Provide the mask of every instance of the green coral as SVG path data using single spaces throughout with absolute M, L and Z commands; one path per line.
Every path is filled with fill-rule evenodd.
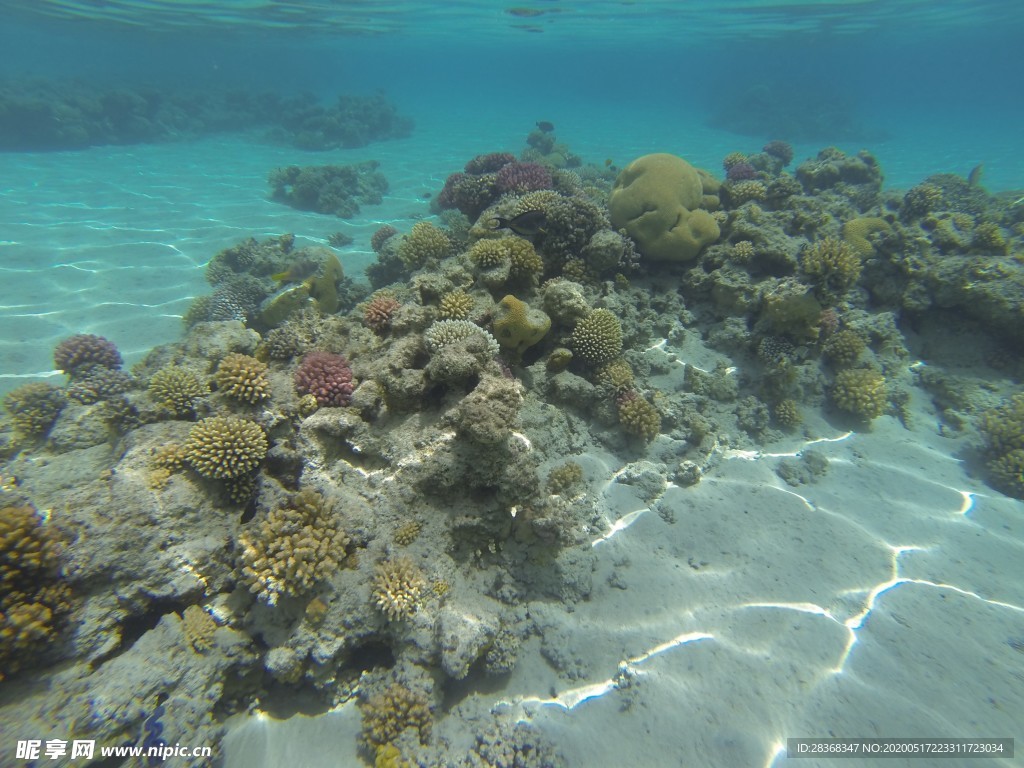
M 31 439 L 44 435 L 50 428 L 62 409 L 65 401 L 62 391 L 58 388 L 42 382 L 32 382 L 20 386 L 8 393 L 4 399 L 4 406 L 10 417 L 16 439 Z
M 267 365 L 253 357 L 238 353 L 229 353 L 221 361 L 214 376 L 218 389 L 230 398 L 251 404 L 258 403 L 270 396 L 270 386 L 267 377 Z
M 551 326 L 551 318 L 539 309 L 531 309 L 529 305 L 512 295 L 506 295 L 500 302 L 494 314 L 493 327 L 494 336 L 503 348 L 521 353 L 544 338 Z
M 572 333 L 572 344 L 576 354 L 586 363 L 596 366 L 612 361 L 621 354 L 623 346 L 623 337 L 621 325 L 617 317 L 609 309 L 595 309 L 578 322 Z
M 804 273 L 814 286 L 819 296 L 826 297 L 839 297 L 854 285 L 860 276 L 862 268 L 861 258 L 857 250 L 844 240 L 828 237 L 805 248 L 801 255 L 801 266 Z
M 882 415 L 888 402 L 884 376 L 876 370 L 864 368 L 843 370 L 837 374 L 832 396 L 837 407 L 867 421 Z
M 416 268 L 432 261 L 439 261 L 449 255 L 451 251 L 451 242 L 445 233 L 439 228 L 428 222 L 419 222 L 413 226 L 410 233 L 403 238 L 397 248 L 397 255 L 408 268 Z
M 56 537 L 31 506 L 9 506 L 0 510 L 0 681 L 28 663 L 56 637 L 55 632 L 62 616 L 70 610 L 68 588 L 59 578 L 59 544 Z
M 241 418 L 217 416 L 204 419 L 192 427 L 184 447 L 185 458 L 195 470 L 205 477 L 217 479 L 232 479 L 241 477 L 255 470 L 266 456 L 268 445 L 266 434 L 258 424 Z
M 979 429 L 984 440 L 987 459 L 987 466 L 994 482 L 1000 489 L 1015 497 L 1024 499 L 1024 393 L 1013 395 L 1007 402 L 983 413 L 980 420 Z
M 207 385 L 192 371 L 186 368 L 171 365 L 160 369 L 151 377 L 148 387 L 149 394 L 158 405 L 177 416 L 188 416 L 193 413 L 196 400 L 206 395 L 208 391 Z

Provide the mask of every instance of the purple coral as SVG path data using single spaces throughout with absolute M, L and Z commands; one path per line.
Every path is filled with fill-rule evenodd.
M 119 369 L 122 364 L 122 358 L 115 345 L 110 341 L 103 337 L 92 334 L 77 334 L 60 342 L 54 350 L 54 363 L 57 368 L 70 375 L 97 367 L 112 369 Z
M 789 143 L 779 140 L 772 140 L 762 148 L 765 153 L 774 157 L 781 161 L 783 166 L 787 165 L 793 160 L 794 154 L 793 148 Z
M 757 179 L 757 171 L 751 163 L 745 161 L 736 163 L 728 167 L 727 174 L 728 181 L 736 181 Z
M 516 192 L 520 193 L 551 188 L 553 183 L 551 173 L 546 167 L 537 163 L 527 162 L 513 162 L 504 166 L 497 172 L 496 181 L 498 188 L 504 192 Z
M 316 397 L 320 406 L 346 406 L 350 401 L 354 387 L 351 367 L 342 355 L 319 351 L 314 351 L 305 355 L 295 373 L 294 380 L 297 391 L 301 394 L 310 394 Z

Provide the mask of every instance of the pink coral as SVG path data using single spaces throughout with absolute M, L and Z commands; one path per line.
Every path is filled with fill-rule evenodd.
M 96 367 L 119 369 L 122 363 L 122 359 L 115 345 L 104 337 L 91 334 L 77 334 L 60 342 L 54 350 L 54 361 L 57 368 L 70 375 Z
M 301 394 L 313 394 L 321 406 L 346 406 L 350 401 L 354 388 L 352 372 L 347 360 L 342 355 L 319 351 L 306 354 L 295 373 L 294 380 L 297 391 Z
M 394 297 L 384 295 L 372 298 L 366 305 L 364 309 L 364 320 L 367 326 L 379 334 L 389 327 L 393 314 L 401 305 Z
M 473 174 L 479 174 L 495 172 L 499 170 L 507 164 L 515 162 L 516 158 L 513 154 L 505 152 L 495 152 L 486 154 L 478 155 L 466 163 L 465 168 L 465 172 Z
M 552 177 L 550 171 L 540 164 L 528 162 L 514 162 L 503 166 L 497 173 L 496 181 L 499 189 L 504 192 L 526 192 L 544 189 L 550 189 L 552 185 Z

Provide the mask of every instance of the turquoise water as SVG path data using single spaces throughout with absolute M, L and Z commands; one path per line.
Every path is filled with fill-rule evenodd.
M 468 2 L 94 2 L 0 2 L 0 92 L 35 81 L 82 83 L 86 88 L 310 93 L 326 102 L 341 94 L 382 94 L 415 124 L 410 134 L 351 148 L 304 150 L 266 140 L 259 130 L 182 133 L 170 140 L 0 151 L 0 395 L 32 381 L 64 384 L 52 348 L 72 334 L 94 333 L 116 341 L 128 369 L 156 347 L 183 338 L 183 318 L 195 298 L 212 292 L 204 268 L 217 253 L 245 239 L 296 234 L 296 247 L 325 246 L 336 231 L 353 239 L 337 253 L 347 275 L 368 290 L 365 269 L 378 261 L 369 239 L 385 223 L 406 234 L 419 221 L 437 221 L 431 200 L 470 157 L 489 152 L 521 152 L 537 121 L 548 121 L 584 164 L 620 168 L 648 152 L 671 152 L 720 177 L 729 152 L 755 153 L 773 138 L 793 144 L 796 166 L 828 146 L 875 155 L 893 200 L 935 173 L 964 177 L 981 164 L 984 190 L 1011 198 L 1024 196 L 1023 3 L 1010 1 L 770 2 Z M 487 716 L 532 723 L 562 750 L 566 765 L 869 765 L 868 761 L 787 760 L 783 746 L 788 736 L 1008 736 L 1023 749 L 1024 513 L 1020 502 L 986 485 L 974 420 L 1020 388 L 1019 343 L 973 333 L 955 313 L 912 322 L 893 317 L 909 351 L 885 373 L 908 381 L 929 366 L 976 383 L 970 406 L 935 402 L 918 388 L 866 430 L 820 412 L 821 399 L 807 403 L 807 427 L 772 444 L 724 440 L 709 453 L 706 479 L 691 490 L 669 471 L 682 457 L 662 443 L 619 450 L 599 418 L 586 438 L 571 430 L 543 459 L 546 472 L 567 456 L 581 456 L 596 509 L 583 550 L 595 552 L 594 590 L 567 610 L 554 597 L 505 599 L 543 628 L 524 640 L 518 671 L 498 682 L 480 675 L 453 682 L 429 663 L 445 738 L 469 740 Z M 356 746 L 360 717 L 347 694 L 357 689 L 322 634 L 305 653 L 341 666 L 297 684 L 283 673 L 256 694 L 238 681 L 226 640 L 211 706 L 216 760 L 175 765 L 325 766 L 373 764 Z M 177 561 L 166 589 L 144 610 L 125 598 L 125 624 L 144 614 L 154 627 L 125 629 L 140 653 L 162 647 L 175 624 L 157 620 L 197 602 L 239 633 L 258 625 L 246 653 L 262 654 L 275 644 L 276 618 L 239 609 L 217 548 L 238 532 L 206 529 L 209 590 L 188 582 L 190 532 L 159 530 Z M 270 198 L 266 175 L 277 166 L 358 163 L 375 160 L 390 184 L 382 202 L 344 219 L 289 208 Z M 110 691 L 121 651 L 120 630 L 91 610 L 75 620 L 115 639 L 90 646 L 89 663 L 109 671 L 101 684 L 77 667 L 87 655 L 67 653 L 51 691 L 93 701 L 92 717 L 138 729 L 153 704 L 125 705 Z M 692 313 L 676 337 L 634 340 L 654 388 L 678 393 L 683 362 L 711 371 L 744 365 L 705 343 L 716 331 Z M 144 449 L 168 438 L 151 435 L 119 443 L 109 466 L 84 457 L 74 481 L 35 477 L 33 504 L 60 519 L 60 502 L 104 471 L 141 481 Z M 25 738 L 70 732 L 85 716 L 54 702 L 23 678 L 0 691 L 0 722 L 11 725 L 18 695 L 33 699 Z M 390 470 L 427 460 L 415 452 L 383 470 L 370 462 L 335 480 L 369 509 L 394 513 Z M 820 448 L 834 466 L 823 485 L 791 488 L 778 480 L 775 462 Z M 468 583 L 490 599 L 500 590 L 470 567 L 451 576 L 460 617 L 479 617 Z M 158 669 L 179 713 L 206 695 L 170 678 L 188 671 L 177 656 Z M 54 460 L 46 451 L 17 457 L 5 447 L 4 492 L 17 493 L 16 475 Z M 352 525 L 377 557 L 382 523 L 368 513 Z M 69 526 L 80 549 L 96 525 L 107 547 L 115 535 L 91 518 Z M 0 727 L 0 768 L 30 763 L 12 759 L 14 739 Z M 383 632 L 358 651 L 373 659 L 394 636 Z M 89 588 L 98 593 L 102 557 L 90 550 Z M 315 478 L 336 456 L 327 451 L 303 466 Z M 400 433 L 425 456 L 444 444 Z M 950 765 L 1014 765 L 1014 759 L 965 760 Z M 963 432 L 950 429 L 949 410 L 965 414 Z M 715 558 L 735 545 L 742 553 L 721 566 Z M 534 552 L 531 567 L 551 566 Z

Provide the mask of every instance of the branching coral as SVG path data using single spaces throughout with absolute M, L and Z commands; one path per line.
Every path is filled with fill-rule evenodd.
M 320 494 L 311 490 L 304 490 L 296 494 L 287 505 L 274 510 L 253 530 L 246 531 L 239 538 L 240 550 L 239 561 L 242 578 L 252 592 L 271 605 L 275 605 L 281 595 L 300 595 L 311 591 L 319 581 L 329 578 L 344 560 L 349 539 L 341 527 L 331 504 Z
M 390 325 L 393 314 L 402 305 L 391 294 L 381 293 L 372 297 L 365 305 L 363 309 L 363 315 L 365 324 L 377 333 L 382 333 L 387 330 Z
M 864 420 L 869 421 L 883 414 L 887 404 L 887 395 L 884 376 L 876 370 L 863 368 L 843 370 L 837 374 L 832 396 L 837 407 L 851 413 Z
M 160 369 L 151 377 L 148 388 L 149 394 L 158 405 L 177 416 L 187 416 L 193 413 L 195 401 L 207 394 L 208 388 L 191 369 L 171 365 Z
M 42 382 L 32 382 L 20 386 L 5 395 L 4 406 L 10 416 L 15 437 L 19 439 L 31 439 L 46 433 L 58 416 L 64 404 L 64 396 L 60 389 Z
M 838 368 L 849 367 L 855 363 L 866 348 L 865 341 L 859 333 L 849 329 L 843 329 L 830 336 L 822 346 L 822 353 Z
M 632 391 L 619 396 L 617 400 L 619 419 L 625 431 L 646 441 L 652 440 L 659 434 L 661 423 L 661 417 L 657 409 L 648 401 Z
M 822 297 L 839 297 L 855 284 L 861 273 L 862 267 L 861 259 L 856 250 L 844 240 L 828 237 L 805 248 L 801 255 L 801 266 L 804 273 L 815 286 L 817 293 Z
M 360 703 L 360 709 L 362 716 L 362 740 L 373 751 L 391 744 L 408 728 L 416 731 L 420 743 L 425 743 L 429 740 L 432 728 L 432 716 L 428 700 L 425 694 L 394 682 L 389 687 Z
M 447 293 L 441 297 L 439 304 L 439 314 L 442 319 L 464 320 L 468 318 L 474 304 L 473 298 L 462 290 L 458 290 Z
M 55 630 L 60 619 L 69 609 L 69 589 L 58 577 L 59 561 L 59 547 L 56 537 L 42 523 L 40 517 L 31 506 L 9 506 L 0 510 L 0 681 L 23 666 L 55 639 Z
M 300 395 L 312 394 L 320 406 L 346 406 L 350 401 L 354 387 L 351 368 L 344 356 L 315 350 L 305 355 L 294 376 L 296 389 Z
M 397 255 L 406 266 L 410 268 L 420 267 L 431 261 L 439 261 L 450 254 L 451 248 L 450 241 L 443 231 L 429 222 L 418 222 L 413 227 L 410 234 L 404 237 L 397 248 Z
M 378 564 L 373 581 L 372 592 L 372 601 L 375 607 L 386 615 L 389 620 L 396 621 L 409 618 L 419 609 L 424 591 L 427 585 L 424 574 L 409 557 L 401 556 Z
M 371 247 L 376 253 L 380 254 L 386 241 L 399 232 L 394 226 L 385 224 L 378 228 L 371 237 Z
M 92 334 L 77 334 L 60 342 L 54 350 L 54 363 L 57 368 L 70 375 L 74 376 L 94 366 L 116 369 L 121 367 L 122 359 L 115 345 L 106 338 Z
M 258 467 L 266 455 L 268 448 L 267 437 L 262 428 L 256 423 L 238 417 L 211 417 L 202 420 L 192 427 L 184 447 L 184 455 L 189 464 L 203 476 L 216 479 L 229 479 L 238 478 L 251 472 Z
M 618 319 L 609 309 L 595 309 L 578 322 L 572 334 L 572 342 L 575 353 L 584 361 L 592 365 L 598 365 L 612 361 L 622 353 L 622 329 Z
M 988 469 L 997 487 L 1018 498 L 1024 498 L 1024 394 L 1016 394 L 1008 401 L 983 413 L 979 425 L 979 430 L 985 442 Z
M 256 358 L 238 353 L 229 353 L 220 362 L 214 376 L 218 389 L 230 398 L 251 404 L 255 404 L 270 397 L 270 386 L 266 375 L 267 366 Z

